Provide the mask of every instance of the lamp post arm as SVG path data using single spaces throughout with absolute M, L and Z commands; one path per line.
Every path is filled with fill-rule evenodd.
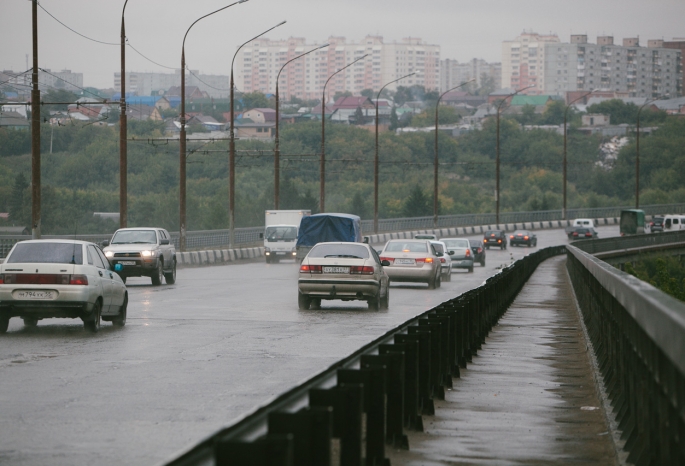
M 283 21 L 278 24 L 268 29 L 247 41 L 239 46 L 234 55 L 232 61 L 231 65 L 231 69 L 233 69 L 233 67 L 234 61 L 240 49 L 247 44 L 253 41 L 267 33 L 280 26 L 286 23 L 286 21 Z M 246 1 L 248 0 L 244 0 L 242 1 Z

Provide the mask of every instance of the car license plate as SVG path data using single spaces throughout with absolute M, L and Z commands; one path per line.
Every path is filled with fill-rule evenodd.
M 349 267 L 341 267 L 329 266 L 325 266 L 322 268 L 324 273 L 349 273 Z
M 415 265 L 415 260 L 413 259 L 396 259 L 394 262 L 399 265 Z
M 277 255 L 284 255 L 287 253 L 285 252 L 276 252 Z
M 132 266 L 136 265 L 136 262 L 134 261 L 119 261 L 120 264 L 125 265 Z
M 57 292 L 54 290 L 15 290 L 12 295 L 14 299 L 21 300 L 51 300 L 57 298 Z

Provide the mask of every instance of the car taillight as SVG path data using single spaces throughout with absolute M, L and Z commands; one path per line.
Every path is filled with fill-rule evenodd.
M 466 252 L 466 257 L 470 257 L 471 255 L 471 253 L 470 249 L 467 249 Z
M 524 240 L 528 240 L 530 238 L 528 236 L 524 236 Z
M 446 260 L 445 259 L 441 257 L 440 260 L 441 263 L 446 263 Z
M 382 261 L 386 260 L 387 261 L 391 264 L 393 264 L 394 260 L 394 258 L 390 257 L 382 257 L 381 255 L 380 260 Z
M 300 273 L 322 273 L 322 266 L 320 265 L 312 265 L 303 264 L 300 268 Z
M 484 239 L 483 242 L 486 243 L 487 243 L 488 239 Z
M 578 233 L 577 232 L 573 232 L 572 235 L 573 236 L 578 236 Z
M 499 240 L 496 242 L 501 243 L 501 239 L 497 239 Z
M 368 274 L 370 275 L 374 273 L 374 268 L 371 266 L 353 266 L 351 267 L 350 268 L 350 273 L 353 274 Z
M 590 232 L 588 232 L 584 235 L 587 237 L 591 237 L 592 235 L 592 233 Z
M 72 285 L 88 285 L 88 280 L 86 275 L 71 275 L 70 277 L 69 284 Z
M 2 274 L 0 274 L 0 284 L 4 284 L 6 283 L 5 278 L 6 277 Z M 8 281 L 7 283 L 9 283 Z
M 478 247 L 477 252 L 480 253 L 482 252 L 482 248 Z
M 427 258 L 419 258 L 415 259 L 416 263 L 433 263 L 433 258 L 429 257 Z
M 514 236 L 512 235 L 511 234 L 510 239 L 514 239 Z

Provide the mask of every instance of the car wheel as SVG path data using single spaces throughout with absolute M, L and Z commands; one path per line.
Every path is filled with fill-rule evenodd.
M 369 310 L 378 311 L 380 308 L 379 297 L 374 297 L 376 298 L 371 298 L 367 300 Z
M 118 315 L 112 319 L 112 324 L 117 327 L 122 327 L 125 325 L 127 316 L 127 310 L 128 296 L 126 292 L 125 294 L 124 301 L 121 307 Z
M 473 273 L 474 268 L 472 267 L 474 266 L 472 266 L 468 268 L 468 273 Z
M 2 315 L 0 315 L 0 334 L 3 334 L 7 332 L 9 322 L 10 318 L 6 316 Z
M 163 272 L 163 262 L 159 261 L 156 269 L 155 272 L 151 278 L 152 280 L 152 285 L 157 286 L 161 286 L 164 275 Z
M 380 307 L 385 310 L 389 309 L 389 285 L 386 289 L 386 294 L 384 297 L 380 298 Z
M 176 279 L 176 271 L 177 265 L 176 260 L 173 260 L 173 267 L 171 272 L 167 273 L 164 274 L 165 279 L 166 283 L 170 285 L 175 283 Z
M 444 281 L 449 282 L 451 282 L 451 272 L 452 274 L 451 268 L 448 273 L 445 275 L 444 280 Z
M 484 267 L 485 265 L 485 259 L 482 259 L 480 262 L 481 267 Z
M 442 277 L 439 273 L 436 279 L 436 288 L 440 288 L 441 286 L 442 281 Z
M 84 320 L 84 328 L 89 331 L 93 333 L 97 333 L 100 329 L 101 317 L 101 304 L 98 299 L 95 304 L 90 317 L 88 320 Z
M 272 261 L 270 261 L 270 256 L 265 256 L 265 263 L 268 264 Z
M 36 327 L 38 324 L 38 319 L 29 317 L 25 317 L 23 318 L 24 326 L 29 327 Z
M 309 310 L 311 302 L 311 299 L 306 295 L 298 291 L 298 306 L 300 310 Z

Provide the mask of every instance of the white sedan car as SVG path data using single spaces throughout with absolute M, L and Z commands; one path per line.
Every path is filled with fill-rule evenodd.
M 101 320 L 110 321 L 116 326 L 125 326 L 128 298 L 126 288 L 122 280 L 112 267 L 102 251 L 96 244 L 82 241 L 52 240 L 31 240 L 19 242 L 13 247 L 3 264 L 0 264 L 0 334 L 7 331 L 10 318 L 21 317 L 27 327 L 36 326 L 39 320 L 47 318 L 81 318 L 86 329 L 96 333 L 99 329 Z
M 435 240 L 431 240 L 431 243 L 437 252 L 442 253 L 442 256 L 439 257 L 441 268 L 442 281 L 449 282 L 451 281 L 452 269 L 452 260 L 448 250 L 444 242 Z
M 389 309 L 389 280 L 383 266 L 390 263 L 383 263 L 376 253 L 368 244 L 345 242 L 319 243 L 312 248 L 304 259 L 300 267 L 298 283 L 298 305 L 300 310 L 308 310 L 310 306 L 319 307 L 322 299 L 339 299 L 344 301 L 357 300 L 367 301 L 370 310 Z

